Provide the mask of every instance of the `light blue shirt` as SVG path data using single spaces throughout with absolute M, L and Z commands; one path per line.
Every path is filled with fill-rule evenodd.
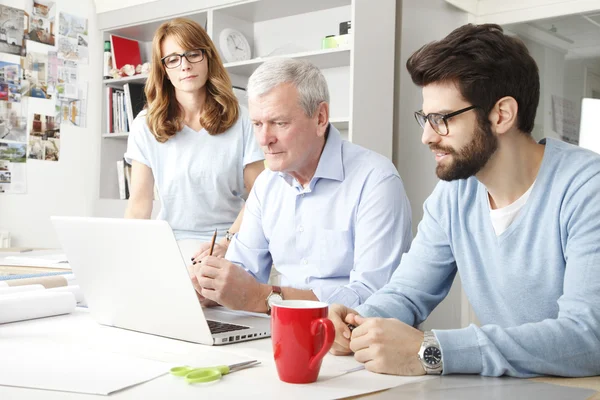
M 321 301 L 357 306 L 387 282 L 398 265 L 402 254 L 408 250 L 411 240 L 411 210 L 399 174 L 391 162 L 381 155 L 341 139 L 339 132 L 330 124 L 328 136 L 314 176 L 306 188 L 288 174 L 266 170 L 258 177 L 247 201 L 244 217 L 240 230 L 230 244 L 226 258 L 241 265 L 261 282 L 267 283 L 272 265 L 282 274 L 281 286 L 312 290 Z
M 217 135 L 211 135 L 204 129 L 197 132 L 187 126 L 164 143 L 158 142 L 150 131 L 146 122 L 145 111 L 136 118 L 131 126 L 127 149 L 124 157 L 130 162 L 135 160 L 151 168 L 158 191 L 161 207 L 158 219 L 166 220 L 172 228 L 177 240 L 192 239 L 203 241 L 209 241 L 215 229 L 224 234 L 231 226 L 244 204 L 245 187 L 244 182 L 244 169 L 246 165 L 265 159 L 263 154 L 255 139 L 247 109 L 240 107 L 239 119 L 226 131 Z
M 441 346 L 444 374 L 467 373 L 491 376 L 509 375 L 519 377 L 529 377 L 537 375 L 583 376 L 600 374 L 600 155 L 556 140 L 546 139 L 544 157 L 529 198 L 517 217 L 503 233 L 497 236 L 491 221 L 486 188 L 475 178 L 450 182 L 440 182 L 424 206 L 424 216 L 410 250 L 403 258 L 390 283 L 372 296 L 356 310 L 363 316 L 393 317 L 415 326 L 422 322 L 448 293 L 455 276 L 459 271 L 465 292 L 482 326 L 471 325 L 465 329 L 433 330 Z

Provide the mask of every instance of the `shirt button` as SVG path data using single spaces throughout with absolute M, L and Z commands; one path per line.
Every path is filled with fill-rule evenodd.
M 302 192 L 301 197 L 304 197 L 305 195 L 305 193 L 303 193 Z
M 299 232 L 304 232 L 304 230 L 303 226 L 300 226 L 298 229 Z
M 305 265 L 309 263 L 308 262 L 306 259 L 302 259 L 301 262 L 304 266 Z

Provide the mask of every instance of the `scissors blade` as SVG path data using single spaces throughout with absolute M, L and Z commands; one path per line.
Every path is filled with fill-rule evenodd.
M 229 372 L 234 372 L 243 369 L 247 368 L 260 364 L 260 361 L 256 360 L 251 360 L 253 361 L 249 361 L 231 365 L 229 367 Z

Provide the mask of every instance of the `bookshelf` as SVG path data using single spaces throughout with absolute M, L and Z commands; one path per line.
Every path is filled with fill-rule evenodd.
M 219 35 L 223 29 L 233 27 L 244 34 L 252 47 L 252 59 L 245 61 L 224 63 L 234 85 L 246 88 L 248 77 L 265 61 L 277 57 L 289 57 L 309 60 L 320 68 L 328 81 L 331 96 L 330 111 L 331 123 L 350 141 L 379 152 L 391 158 L 393 130 L 393 104 L 396 0 L 380 0 L 375 4 L 369 0 L 206 0 L 201 4 L 180 0 L 157 0 L 150 7 L 145 4 L 98 14 L 98 26 L 105 41 L 112 34 L 138 40 L 143 62 L 149 61 L 153 34 L 160 24 L 175 17 L 187 17 L 203 25 L 219 50 Z M 106 87 L 121 89 L 125 83 L 144 83 L 147 76 L 135 75 L 127 78 L 102 80 L 102 125 L 101 129 L 99 193 L 100 201 L 110 201 L 111 211 L 115 208 L 114 199 L 118 199 L 116 164 L 126 150 L 128 133 L 109 133 L 107 127 Z M 342 48 L 321 49 L 321 41 L 326 36 L 339 34 L 339 22 L 352 21 L 352 34 L 348 45 Z M 239 101 L 246 106 L 247 101 L 242 94 Z

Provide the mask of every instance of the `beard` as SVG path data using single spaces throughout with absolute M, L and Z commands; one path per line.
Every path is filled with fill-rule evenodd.
M 478 173 L 485 165 L 498 148 L 498 138 L 492 134 L 489 124 L 484 125 L 479 122 L 473 138 L 467 145 L 457 151 L 451 148 L 439 147 L 435 146 L 430 149 L 442 152 L 452 156 L 451 162 L 446 165 L 439 163 L 436 168 L 436 173 L 439 179 L 446 181 L 451 181 L 461 179 L 466 179 Z

